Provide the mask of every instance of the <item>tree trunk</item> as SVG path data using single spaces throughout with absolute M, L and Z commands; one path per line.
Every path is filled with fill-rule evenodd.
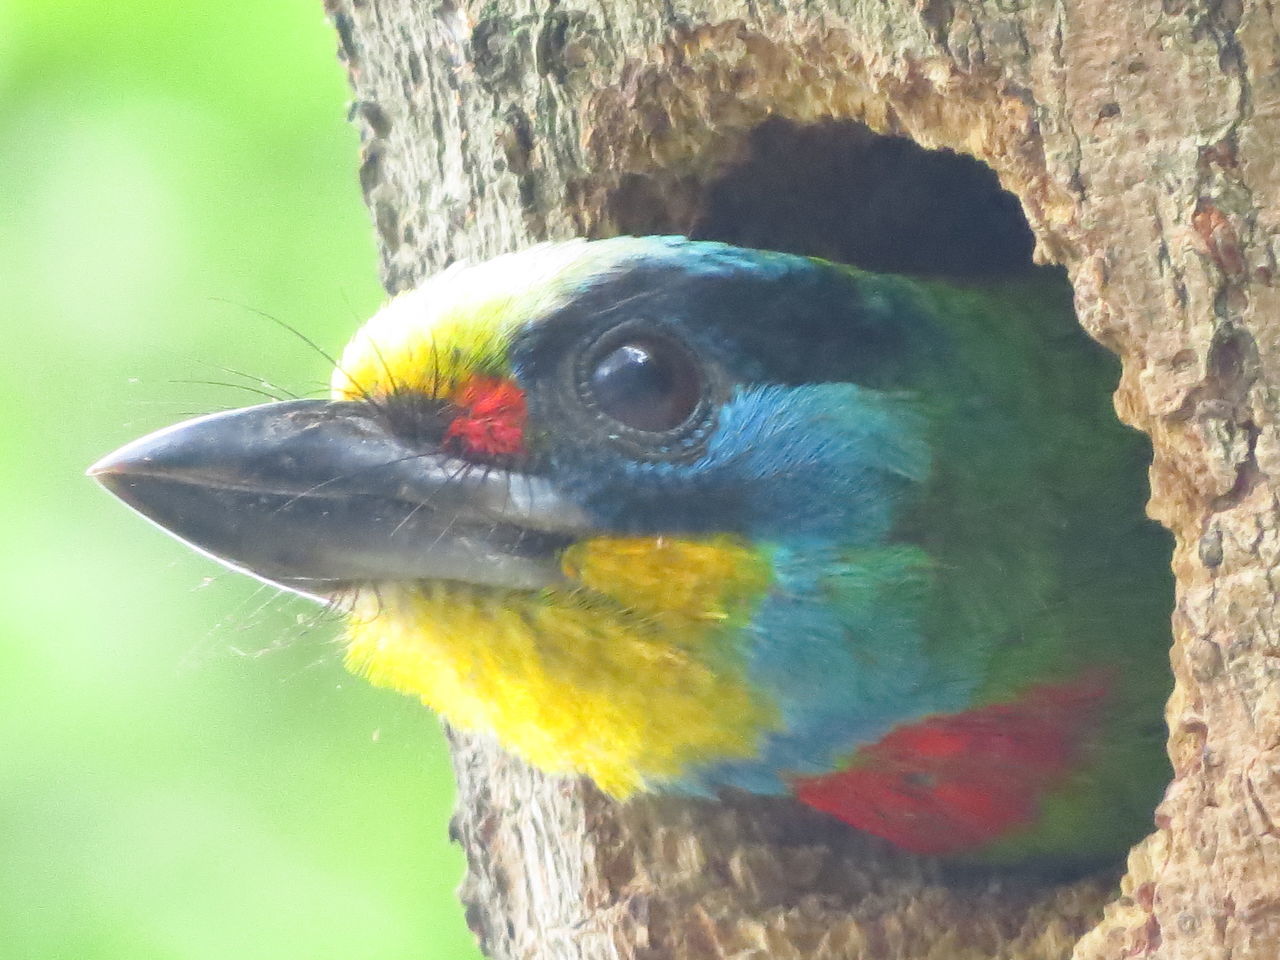
M 718 802 L 648 800 L 617 806 L 583 784 L 547 780 L 480 740 L 454 737 L 461 799 L 454 826 L 471 864 L 461 895 L 484 949 L 495 958 L 1033 958 L 1238 960 L 1280 957 L 1280 643 L 1273 572 L 1280 550 L 1275 479 L 1280 473 L 1276 386 L 1280 371 L 1280 16 L 1269 0 L 827 0 L 663 0 L 498 0 L 455 7 L 449 0 L 327 0 L 353 86 L 364 143 L 360 179 L 377 228 L 388 290 L 404 289 L 455 258 L 481 259 L 546 238 L 678 231 L 859 260 L 900 214 L 923 233 L 937 217 L 933 204 L 973 188 L 968 173 L 932 173 L 928 158 L 886 163 L 877 133 L 977 157 L 1021 203 L 1040 260 L 1063 264 L 1074 285 L 1080 322 L 1124 359 L 1117 410 L 1154 439 L 1151 512 L 1175 533 L 1174 694 L 1168 710 L 1175 778 L 1156 816 L 1157 831 L 1134 851 L 1117 892 L 1115 874 L 1056 885 L 1024 876 L 954 876 L 783 803 L 730 797 Z M 966 269 L 980 271 L 1018 246 L 990 241 L 985 201 L 965 206 L 944 249 L 982 252 Z

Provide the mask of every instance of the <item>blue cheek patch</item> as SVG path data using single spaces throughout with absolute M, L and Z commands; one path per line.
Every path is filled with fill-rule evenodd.
M 748 534 L 759 541 L 785 541 L 796 537 L 833 538 L 842 544 L 879 542 L 887 533 L 904 488 L 927 477 L 930 459 L 924 420 L 906 397 L 883 395 L 848 383 L 796 387 L 762 386 L 739 391 L 724 407 L 704 458 L 695 466 L 710 495 L 717 485 L 734 490 L 742 500 Z
M 678 533 L 682 534 L 735 533 L 757 542 L 784 542 L 799 537 L 850 544 L 879 543 L 891 528 L 895 509 L 906 489 L 927 476 L 930 458 L 923 416 L 908 397 L 880 393 L 843 382 L 792 387 L 765 385 L 740 388 L 719 412 L 717 425 L 701 458 L 685 463 L 653 463 L 595 451 L 565 453 L 557 473 L 567 487 L 608 528 L 622 534 Z

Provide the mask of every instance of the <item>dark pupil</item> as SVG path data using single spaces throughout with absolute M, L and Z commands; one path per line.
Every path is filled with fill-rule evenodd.
M 600 359 L 591 375 L 590 385 L 598 408 L 608 416 L 633 429 L 654 432 L 671 430 L 686 421 L 697 406 L 701 392 L 701 380 L 694 360 L 679 346 L 659 341 L 635 340 L 616 347 Z

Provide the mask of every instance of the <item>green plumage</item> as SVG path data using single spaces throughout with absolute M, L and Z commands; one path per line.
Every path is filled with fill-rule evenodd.
M 1070 289 L 1058 270 L 1042 270 L 1033 278 L 967 289 L 928 283 L 923 288 L 956 353 L 929 373 L 935 469 L 920 505 L 903 521 L 899 536 L 922 545 L 935 561 L 936 579 L 923 630 L 939 663 L 952 661 L 961 676 L 981 662 L 983 679 L 971 700 L 973 707 L 1009 700 L 1034 678 L 1039 682 L 1067 681 L 1093 670 L 1105 675 L 1111 692 L 1098 742 L 1089 749 L 1088 766 L 1043 801 L 1036 829 L 983 850 L 985 859 L 1021 859 L 1027 852 L 1087 860 L 1124 847 L 1149 828 L 1153 806 L 1170 776 L 1162 717 L 1172 683 L 1167 665 L 1172 588 L 1169 535 L 1144 517 L 1149 446 L 1144 436 L 1118 422 L 1111 401 L 1120 366 L 1113 356 L 1083 334 L 1072 310 Z

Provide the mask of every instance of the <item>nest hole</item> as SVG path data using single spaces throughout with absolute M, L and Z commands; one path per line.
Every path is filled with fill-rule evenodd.
M 684 233 L 694 238 L 823 258 L 875 272 L 901 274 L 962 282 L 1011 279 L 1039 269 L 1034 262 L 1035 238 L 1017 197 L 1002 188 L 994 171 L 977 159 L 951 151 L 926 149 L 906 137 L 880 135 L 858 122 L 830 120 L 807 125 L 773 117 L 748 132 L 736 157 L 708 180 L 692 175 L 624 176 L 607 200 L 606 218 L 611 233 L 633 234 Z M 1051 886 L 1093 875 L 1104 889 L 1114 882 L 1120 864 L 1083 863 L 1069 866 L 1012 868 L 948 867 L 942 871 L 951 885 L 984 884 L 993 875 Z M 1144 475 L 1150 459 L 1148 446 L 1132 465 L 1134 478 Z M 1222 367 L 1238 366 L 1240 350 L 1223 349 Z M 828 832 L 822 842 L 838 843 Z M 1070 281 L 1059 271 L 1064 288 Z
M 1002 189 L 992 169 L 971 157 L 943 150 L 929 150 L 904 137 L 878 135 L 860 123 L 836 120 L 804 125 L 773 117 L 749 132 L 738 160 L 728 165 L 710 183 L 663 183 L 638 176 L 625 177 L 609 199 L 609 218 L 617 232 L 637 235 L 677 231 L 697 238 L 825 258 L 874 271 L 952 278 L 990 278 L 1017 274 L 1033 268 L 1034 237 L 1015 196 Z

